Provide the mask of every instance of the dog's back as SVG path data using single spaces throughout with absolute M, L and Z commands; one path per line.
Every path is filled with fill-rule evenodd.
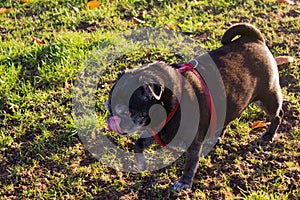
M 233 26 L 226 31 L 221 41 L 223 45 L 222 47 L 209 53 L 215 63 L 218 67 L 224 83 L 227 97 L 227 110 L 228 112 L 226 121 L 229 122 L 238 116 L 248 105 L 250 103 L 257 100 L 262 100 L 266 104 L 267 101 L 266 96 L 276 96 L 273 102 L 276 108 L 269 108 L 270 112 L 266 111 L 271 115 L 278 115 L 278 108 L 281 107 L 281 96 L 277 66 L 274 58 L 265 43 L 265 41 L 260 31 L 251 24 L 244 23 L 242 24 L 238 24 Z M 237 36 L 241 36 L 239 38 L 235 39 Z

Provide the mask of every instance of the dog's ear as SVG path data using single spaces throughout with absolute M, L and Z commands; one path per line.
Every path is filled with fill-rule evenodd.
M 180 65 L 176 63 L 173 63 L 169 65 L 172 66 L 170 67 L 177 69 L 181 67 Z
M 157 84 L 149 83 L 145 86 L 149 89 L 149 90 L 152 95 L 156 100 L 160 100 L 163 93 L 163 86 Z

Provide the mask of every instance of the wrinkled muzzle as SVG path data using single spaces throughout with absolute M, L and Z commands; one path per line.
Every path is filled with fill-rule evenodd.
M 120 127 L 121 118 L 120 118 L 117 116 L 111 116 L 107 121 L 107 127 L 109 131 L 113 131 L 119 133 L 119 134 L 123 134 L 125 133 Z

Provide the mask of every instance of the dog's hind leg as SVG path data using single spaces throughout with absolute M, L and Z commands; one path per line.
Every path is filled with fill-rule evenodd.
M 276 92 L 271 92 L 268 94 L 264 95 L 264 97 L 260 99 L 263 105 L 262 108 L 271 118 L 271 123 L 267 130 L 263 134 L 261 137 L 261 140 L 266 142 L 268 141 L 272 141 L 275 136 L 275 135 L 283 116 L 282 103 L 282 95 L 280 91 L 280 90 L 279 86 L 278 89 L 274 91 Z
M 152 136 L 148 137 L 143 137 L 143 133 L 140 138 L 139 137 L 135 144 L 134 149 L 135 156 L 137 168 L 140 170 L 146 170 L 147 166 L 147 162 L 146 162 L 144 154 L 143 155 L 144 150 L 152 144 L 154 143 L 154 138 Z

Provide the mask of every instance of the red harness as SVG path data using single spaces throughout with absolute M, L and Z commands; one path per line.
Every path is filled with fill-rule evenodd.
M 213 137 L 216 130 L 216 112 L 212 97 L 206 84 L 204 80 L 197 70 L 193 67 L 193 65 L 186 63 L 179 66 L 181 67 L 176 70 L 180 73 L 183 73 L 189 71 L 191 71 L 200 81 L 203 87 L 207 100 L 209 106 L 211 127 L 210 136 L 211 139 Z M 179 107 L 181 99 L 179 99 L 173 110 L 169 115 L 165 121 L 164 121 L 158 126 L 157 130 L 160 129 L 168 123 L 173 117 L 177 111 Z M 167 146 L 160 138 L 158 135 L 158 132 L 152 129 L 149 131 L 151 131 L 156 142 L 161 146 L 168 149 L 169 150 L 173 150 Z M 181 98 L 181 94 L 180 93 L 180 98 Z

